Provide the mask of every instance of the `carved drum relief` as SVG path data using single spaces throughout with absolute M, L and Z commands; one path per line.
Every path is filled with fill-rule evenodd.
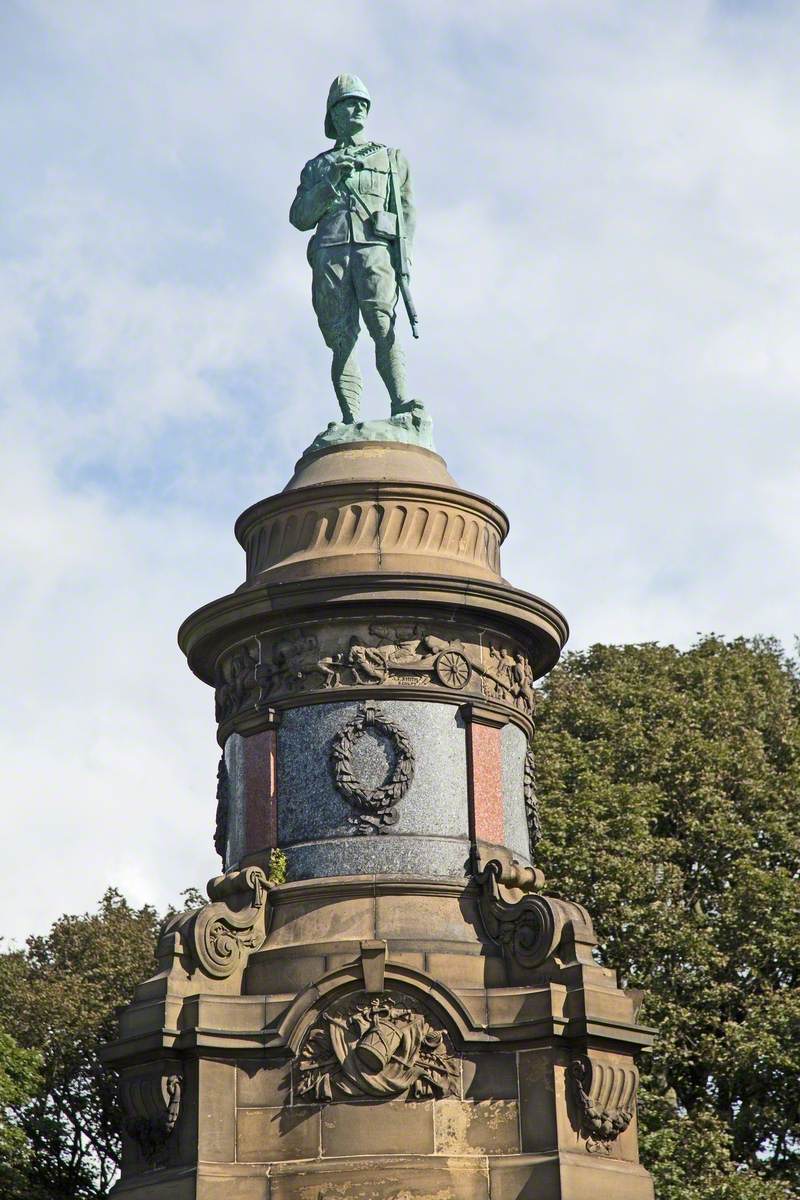
M 432 621 L 311 622 L 276 634 L 265 634 L 241 644 L 224 654 L 218 663 L 216 696 L 217 720 L 223 722 L 249 710 L 253 711 L 317 693 L 318 699 L 338 699 L 337 692 L 375 688 L 393 688 L 445 692 L 499 704 L 531 720 L 535 703 L 534 679 L 529 660 L 520 645 L 504 635 L 476 633 L 475 629 Z
M 371 997 L 362 992 L 337 1002 L 324 1011 L 307 1035 L 298 1060 L 298 1093 L 324 1102 L 342 1098 L 369 1097 L 388 1100 L 402 1098 L 412 1099 L 443 1098 L 457 1091 L 458 1066 L 443 1030 L 436 1027 L 411 996 L 387 991 Z

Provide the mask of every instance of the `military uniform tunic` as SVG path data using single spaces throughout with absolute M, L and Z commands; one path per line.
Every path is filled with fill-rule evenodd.
M 344 146 L 339 144 L 306 163 L 290 212 L 290 222 L 301 231 L 317 228 L 308 246 L 308 259 L 312 269 L 312 301 L 325 342 L 334 351 L 354 344 L 359 332 L 359 310 L 375 342 L 388 336 L 392 330 L 398 291 L 389 245 L 375 232 L 369 214 L 392 210 L 389 155 L 393 155 L 408 245 L 413 237 L 415 212 L 408 164 L 401 152 L 373 142 Z M 330 168 L 345 154 L 356 157 L 357 164 L 345 182 L 330 183 Z

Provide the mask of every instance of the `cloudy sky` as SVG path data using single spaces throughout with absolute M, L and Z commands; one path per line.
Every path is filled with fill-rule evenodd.
M 302 163 L 323 148 L 323 98 L 339 70 L 360 73 L 374 94 L 370 134 L 404 149 L 412 164 L 420 214 L 414 278 L 423 339 L 409 347 L 412 390 L 433 410 L 437 444 L 459 482 L 502 503 L 513 520 L 503 565 L 510 579 L 558 604 L 572 623 L 572 646 L 648 639 L 688 646 L 698 632 L 778 635 L 790 648 L 797 627 L 795 575 L 800 528 L 800 291 L 800 7 L 791 2 L 562 0 L 279 3 L 275 0 L 5 0 L 0 7 L 3 191 L 0 213 L 0 480 L 6 513 L 0 554 L 4 677 L 0 756 L 6 817 L 4 933 L 18 939 L 94 902 L 111 883 L 135 901 L 164 905 L 218 870 L 211 842 L 217 753 L 210 691 L 190 675 L 174 641 L 182 617 L 242 582 L 244 561 L 231 527 L 241 509 L 284 485 L 301 450 L 335 413 L 325 349 L 311 313 L 304 239 L 286 219 Z M 382 416 L 386 405 L 363 343 L 367 415 Z

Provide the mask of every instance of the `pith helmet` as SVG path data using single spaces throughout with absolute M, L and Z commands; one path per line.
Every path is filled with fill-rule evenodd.
M 331 117 L 331 111 L 335 104 L 347 97 L 355 96 L 364 99 L 371 107 L 371 97 L 363 81 L 355 75 L 344 73 L 336 77 L 330 87 L 327 102 L 324 130 L 326 136 L 335 140 L 337 136 Z

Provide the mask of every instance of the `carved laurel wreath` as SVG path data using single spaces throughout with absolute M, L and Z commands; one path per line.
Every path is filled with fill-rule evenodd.
M 412 781 L 414 772 L 414 753 L 407 733 L 371 702 L 366 702 L 360 709 L 357 716 L 340 730 L 333 738 L 331 749 L 331 761 L 335 785 L 340 794 L 358 811 L 348 819 L 356 833 L 384 832 L 399 820 L 394 806 L 406 795 Z M 352 755 L 355 744 L 369 730 L 384 735 L 390 743 L 395 755 L 394 767 L 388 779 L 380 786 L 371 790 L 367 789 L 354 773 Z
M 526 752 L 524 763 L 524 801 L 528 831 L 529 845 L 532 856 L 541 838 L 542 829 L 539 805 L 535 782 L 535 764 L 533 750 L 529 747 Z

